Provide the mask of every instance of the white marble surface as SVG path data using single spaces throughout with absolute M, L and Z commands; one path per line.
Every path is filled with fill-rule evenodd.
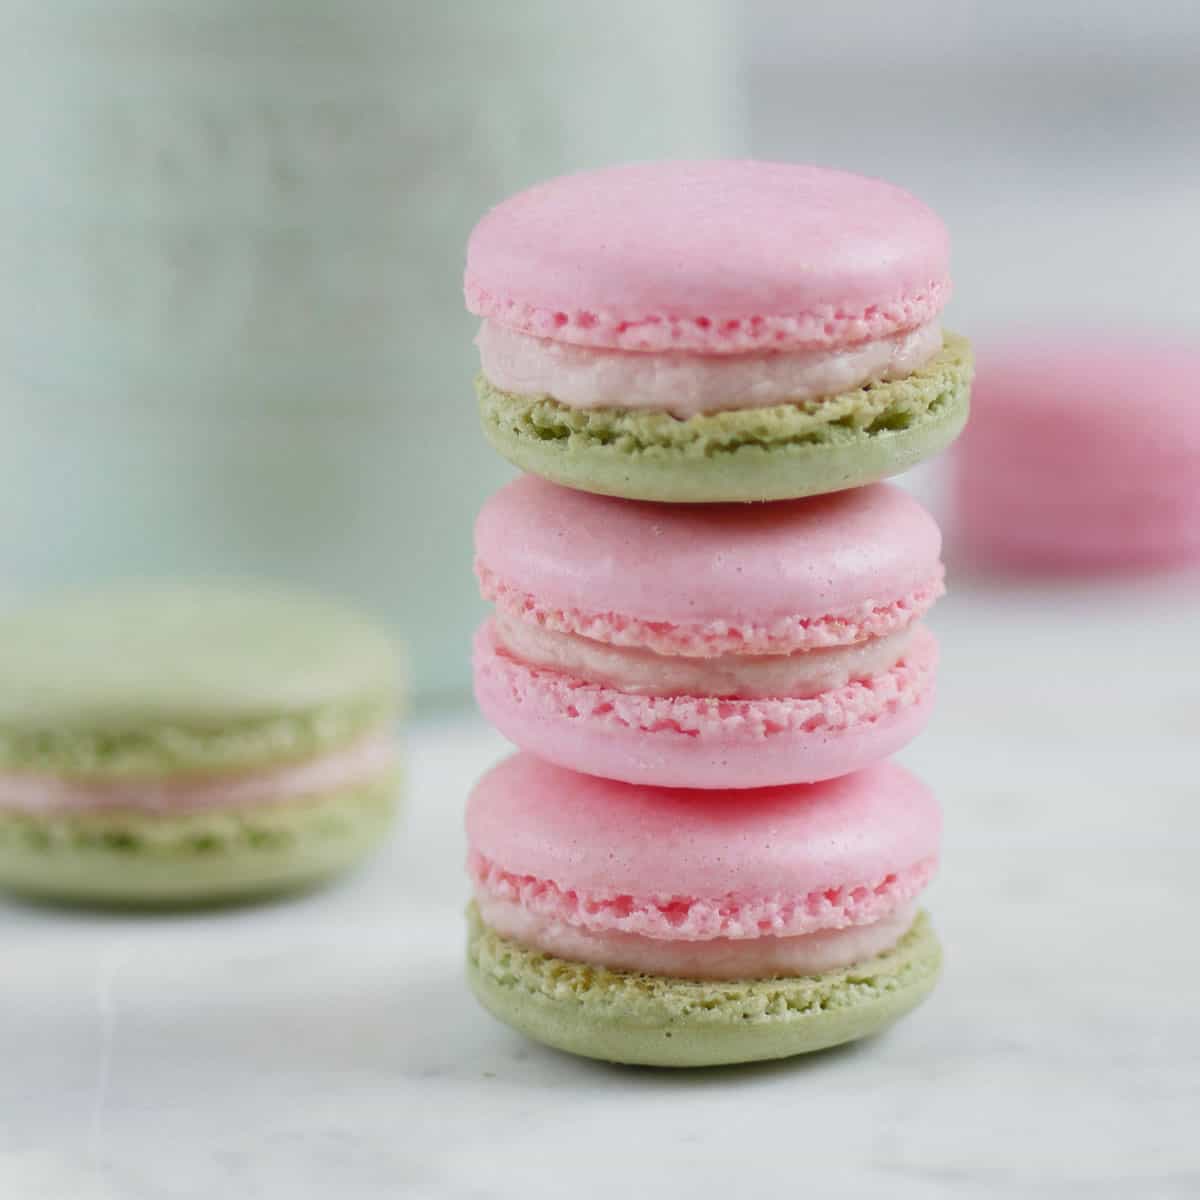
M 325 1197 L 473 1200 L 502 1196 L 756 1196 L 779 1187 L 820 1198 L 1181 1197 L 1200 1194 L 1200 1028 L 1195 918 L 1200 897 L 1200 789 L 1194 773 L 1200 722 L 1200 577 L 1163 582 L 986 589 L 961 582 L 934 616 L 945 645 L 943 701 L 933 728 L 905 757 L 939 787 L 948 815 L 944 868 L 930 901 L 949 955 L 945 981 L 924 1009 L 878 1040 L 793 1063 L 688 1074 L 624 1069 L 574 1060 L 524 1041 L 477 1010 L 461 983 L 461 804 L 472 778 L 503 751 L 499 739 L 468 720 L 417 727 L 407 822 L 382 855 L 344 885 L 297 901 L 219 914 L 137 918 L 2 905 L 4 1012 L 0 1027 L 0 1192 L 6 1200 L 193 1200 Z

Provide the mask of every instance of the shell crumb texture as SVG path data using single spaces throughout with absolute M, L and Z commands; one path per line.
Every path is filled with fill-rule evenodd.
M 937 654 L 930 634 L 920 639 L 899 663 L 879 676 L 851 682 L 811 699 L 769 699 L 745 700 L 698 697 L 652 697 L 625 694 L 612 687 L 578 681 L 553 671 L 531 667 L 498 653 L 484 641 L 476 642 L 476 667 L 479 679 L 492 683 L 515 705 L 530 704 L 559 718 L 616 728 L 691 736 L 725 736 L 758 743 L 775 736 L 835 732 L 870 726 L 918 703 L 933 687 Z
M 873 600 L 846 611 L 832 612 L 820 618 L 793 616 L 770 623 L 693 622 L 688 624 L 641 620 L 618 613 L 563 609 L 541 603 L 537 597 L 510 585 L 477 560 L 476 569 L 484 599 L 494 603 L 498 610 L 552 632 L 576 635 L 613 645 L 646 648 L 660 654 L 707 658 L 727 654 L 770 654 L 856 644 L 869 638 L 884 637 L 905 628 L 924 615 L 945 592 L 944 572 L 941 566 L 926 584 L 886 605 Z
M 803 894 L 738 895 L 728 894 L 716 897 L 693 897 L 610 893 L 561 888 L 555 881 L 509 872 L 474 849 L 468 855 L 468 870 L 477 890 L 508 903 L 515 903 L 524 911 L 592 931 L 630 933 L 652 938 L 755 938 L 763 935 L 792 936 L 871 923 L 886 918 L 898 907 L 918 895 L 927 886 L 937 867 L 933 856 L 873 880 L 848 883 Z

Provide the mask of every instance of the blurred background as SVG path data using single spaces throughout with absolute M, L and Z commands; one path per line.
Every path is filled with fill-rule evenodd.
M 739 154 L 819 162 L 886 177 L 915 191 L 945 217 L 954 239 L 957 292 L 947 323 L 980 338 L 1008 325 L 1074 317 L 1200 329 L 1196 222 L 1200 201 L 1200 6 L 1178 2 L 814 3 L 667 0 L 572 6 L 570 20 L 553 0 L 441 5 L 309 0 L 7 0 L 0 15 L 0 130 L 5 153 L 0 201 L 0 473 L 6 485 L 4 593 L 111 575 L 214 572 L 275 575 L 353 597 L 400 629 L 409 645 L 419 708 L 466 702 L 468 635 L 480 613 L 470 568 L 473 513 L 509 472 L 478 436 L 472 390 L 474 321 L 463 311 L 459 282 L 466 235 L 487 206 L 548 175 L 625 160 Z
M 1194 0 L 859 0 L 609 0 L 603 5 L 537 0 L 2 0 L 0 15 L 0 477 L 3 481 L 1 602 L 61 584 L 127 575 L 235 573 L 277 577 L 346 596 L 385 620 L 408 643 L 414 699 L 404 820 L 382 852 L 343 885 L 278 906 L 156 919 L 0 905 L 6 949 L 0 1044 L 0 1194 L 18 1200 L 350 1196 L 449 1200 L 522 1194 L 547 1170 L 579 1200 L 627 1191 L 701 1197 L 757 1194 L 746 1182 L 807 1183 L 819 1196 L 929 1199 L 1193 1197 L 1199 1192 L 1200 1028 L 1196 1019 L 1200 830 L 1200 573 L 1189 571 L 1073 579 L 981 577 L 951 556 L 949 595 L 930 616 L 943 648 L 937 719 L 903 756 L 945 803 L 945 859 L 930 903 L 948 952 L 946 980 L 920 1014 L 869 1046 L 785 1066 L 668 1078 L 576 1062 L 524 1042 L 479 1013 L 461 982 L 463 797 L 507 745 L 470 712 L 468 642 L 482 611 L 471 569 L 471 525 L 482 500 L 512 474 L 480 436 L 471 383 L 477 361 L 460 288 L 465 241 L 479 215 L 513 191 L 558 173 L 631 159 L 741 155 L 819 162 L 893 179 L 939 210 L 952 233 L 957 291 L 945 322 L 982 345 L 1016 327 L 1127 323 L 1196 342 L 1200 313 L 1200 5 Z M 905 479 L 948 519 L 943 462 Z M 1147 395 L 1154 420 L 1200 397 Z

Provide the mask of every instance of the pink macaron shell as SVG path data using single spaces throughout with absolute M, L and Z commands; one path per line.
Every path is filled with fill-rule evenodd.
M 661 941 L 740 941 L 771 937 L 799 937 L 822 931 L 870 925 L 884 920 L 912 901 L 927 886 L 936 869 L 936 855 L 896 869 L 879 878 L 806 892 L 761 894 L 728 894 L 718 897 L 669 894 L 629 893 L 562 887 L 550 879 L 510 872 L 478 852 L 470 851 L 467 864 L 477 900 L 483 908 L 501 911 L 501 906 L 521 912 L 547 929 L 561 925 L 599 935 L 626 934 Z
M 920 733 L 933 713 L 937 653 L 934 638 L 919 628 L 902 662 L 886 674 L 807 699 L 719 700 L 702 697 L 651 697 L 629 694 L 516 662 L 497 650 L 487 623 L 476 637 L 474 659 L 475 697 L 484 716 L 517 746 L 573 770 L 633 783 L 702 789 L 748 788 L 824 780 L 865 767 L 895 753 Z
M 492 209 L 477 225 L 468 244 L 465 289 L 470 311 L 520 331 L 577 344 L 643 351 L 686 349 L 712 353 L 851 344 L 920 325 L 934 318 L 949 296 L 948 237 L 941 220 L 915 197 L 884 181 L 807 165 L 738 160 L 633 164 L 557 178 L 521 192 Z
M 1200 562 L 1200 489 L 1166 485 L 1133 501 L 1128 498 L 1092 499 L 1082 503 L 1077 496 L 1053 504 L 1016 486 L 982 488 L 977 482 L 960 501 L 954 520 L 955 543 L 967 556 L 994 566 L 1069 574 L 1097 570 L 1167 566 Z
M 766 629 L 774 625 L 844 617 L 852 625 L 878 610 L 941 587 L 941 535 L 932 517 L 903 489 L 884 483 L 811 499 L 764 504 L 672 506 L 610 498 L 558 487 L 533 476 L 523 476 L 494 494 L 484 506 L 474 527 L 477 564 L 499 586 L 527 596 L 543 608 L 610 616 L 614 623 L 636 621 L 720 632 L 729 628 Z
M 1193 345 L 1166 339 L 1162 334 L 1113 331 L 1093 333 L 1052 331 L 982 343 L 977 349 L 971 420 L 960 445 L 984 455 L 996 437 L 1019 440 L 1025 451 L 1042 459 L 1068 463 L 1104 460 L 1127 467 L 1145 457 L 1152 467 L 1160 459 L 1200 455 L 1200 338 Z
M 611 900 L 622 897 L 668 912 L 672 898 L 705 903 L 717 922 L 699 936 L 730 936 L 721 926 L 720 902 L 759 906 L 772 901 L 795 905 L 808 897 L 849 900 L 854 889 L 901 878 L 938 858 L 942 815 L 929 788 L 892 761 L 820 784 L 727 793 L 648 788 L 577 774 L 524 753 L 505 759 L 478 782 L 467 804 L 466 825 L 469 851 L 513 875 L 553 882 L 559 891 Z
M 1200 552 L 1200 349 L 1152 335 L 1111 330 L 1106 333 L 1041 333 L 981 347 L 971 423 L 953 454 L 953 530 L 956 547 L 976 559 L 1009 566 L 1068 571 L 1158 565 L 1196 560 Z
M 790 654 L 802 651 L 854 645 L 869 639 L 895 635 L 922 617 L 945 592 L 943 569 L 940 564 L 932 578 L 909 594 L 887 603 L 864 602 L 855 608 L 817 619 L 793 615 L 764 622 L 732 624 L 724 620 L 677 622 L 646 621 L 616 613 L 573 608 L 559 608 L 511 586 L 477 561 L 476 568 L 482 595 L 504 613 L 551 632 L 581 636 L 616 646 L 641 648 L 663 655 L 708 658 L 730 655 Z

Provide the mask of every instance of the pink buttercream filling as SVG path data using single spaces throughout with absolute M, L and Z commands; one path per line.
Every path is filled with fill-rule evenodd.
M 682 420 L 705 412 L 749 409 L 804 402 L 853 390 L 868 383 L 905 378 L 932 359 L 942 347 L 942 332 L 937 319 L 897 333 L 844 346 L 722 355 L 675 351 L 651 353 L 590 347 L 524 333 L 485 319 L 476 340 L 485 377 L 498 389 L 524 395 L 546 395 L 569 407 L 584 409 L 607 407 L 668 412 Z
M 504 903 L 548 922 L 601 934 L 618 933 L 662 940 L 700 942 L 715 939 L 758 939 L 766 937 L 791 937 L 872 924 L 888 917 L 914 900 L 933 878 L 937 864 L 936 856 L 899 868 L 882 878 L 796 895 L 693 897 L 649 893 L 639 896 L 567 889 L 550 880 L 511 873 L 473 849 L 466 865 L 480 904 Z
M 662 655 L 639 647 L 620 647 L 572 634 L 549 630 L 499 611 L 492 622 L 497 647 L 509 656 L 530 666 L 561 672 L 583 681 L 609 686 L 629 694 L 648 696 L 691 695 L 750 699 L 776 697 L 806 698 L 887 672 L 901 660 L 910 640 L 912 627 L 849 646 L 837 646 L 798 651 L 788 655 L 725 655 L 707 658 Z
M 501 935 L 549 955 L 617 970 L 636 971 L 670 977 L 708 980 L 745 979 L 821 974 L 867 960 L 894 947 L 911 926 L 916 910 L 915 903 L 906 904 L 872 924 L 825 930 L 797 936 L 768 936 L 750 939 L 717 938 L 704 941 L 665 940 L 618 932 L 595 932 L 526 911 L 518 904 L 484 895 L 477 900 L 483 921 Z
M 589 683 L 561 672 L 536 668 L 509 657 L 497 648 L 491 622 L 486 622 L 477 633 L 474 658 L 477 678 L 494 674 L 516 704 L 524 703 L 528 697 L 570 719 L 657 732 L 666 730 L 693 736 L 723 732 L 745 740 L 760 740 L 782 733 L 836 731 L 868 724 L 917 702 L 933 685 L 937 659 L 936 641 L 925 627 L 917 628 L 903 658 L 889 670 L 865 680 L 857 680 L 810 698 L 775 698 L 735 699 L 689 695 L 667 696 L 634 695 L 600 684 Z
M 170 813 L 241 807 L 290 800 L 367 781 L 393 768 L 396 760 L 396 746 L 390 735 L 380 730 L 350 746 L 303 763 L 229 776 L 120 780 L 86 780 L 35 774 L 0 774 L 0 809 L 42 814 L 82 811 L 127 810 Z
M 925 614 L 944 593 L 944 570 L 940 564 L 930 580 L 906 596 L 884 605 L 871 600 L 846 611 L 819 616 L 791 615 L 771 621 L 726 621 L 680 622 L 648 621 L 612 612 L 595 612 L 544 605 L 530 594 L 510 584 L 477 559 L 475 567 L 484 599 L 494 603 L 497 610 L 548 630 L 578 635 L 616 646 L 641 647 L 659 654 L 706 658 L 734 654 L 786 654 L 825 647 L 853 645 L 873 637 L 883 637 L 907 627 Z

